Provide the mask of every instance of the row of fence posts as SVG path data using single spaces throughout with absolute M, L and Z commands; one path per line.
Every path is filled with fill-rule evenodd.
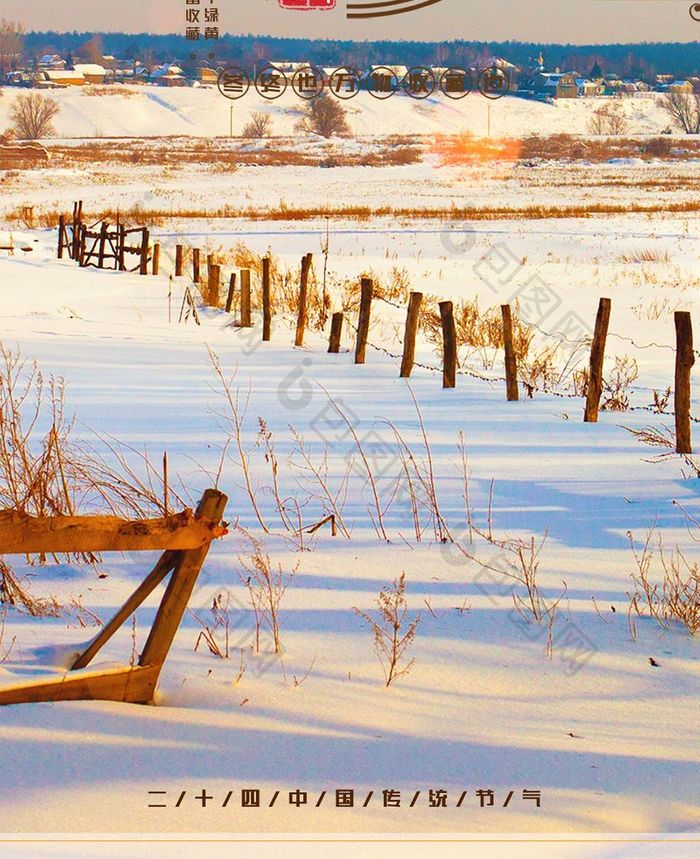
M 676 428 L 676 452 L 683 454 L 692 454 L 690 403 L 691 395 L 691 371 L 695 362 L 691 314 L 677 310 L 675 314 L 676 354 L 674 393 L 674 408 Z M 611 299 L 600 298 L 591 346 L 584 418 L 585 423 L 597 423 L 604 386 L 603 369 L 611 310 Z M 458 350 L 453 301 L 439 302 L 443 347 L 443 388 L 455 388 L 458 365 Z M 423 294 L 411 291 L 406 316 L 400 378 L 410 378 L 415 362 L 415 351 Z M 514 344 L 511 306 L 501 305 L 507 401 L 518 401 L 519 395 L 517 359 Z M 365 364 L 374 294 L 373 280 L 362 277 L 354 360 L 357 365 Z M 302 258 L 294 345 L 302 348 L 308 320 L 307 307 L 308 282 L 313 256 L 310 252 Z M 263 321 L 262 340 L 266 342 L 271 340 L 272 304 L 269 257 L 264 257 L 262 263 L 262 311 Z M 251 308 L 251 271 L 243 268 L 240 272 L 240 327 L 252 327 Z M 340 353 L 344 316 L 342 312 L 332 313 L 328 353 Z M 211 294 L 219 295 L 220 286 L 220 268 L 209 255 L 208 260 L 208 286 Z M 176 248 L 175 276 L 182 276 L 184 272 L 184 247 L 179 244 Z M 231 313 L 236 283 L 236 274 L 231 274 L 225 310 Z M 194 282 L 200 283 L 200 250 L 195 248 L 192 252 Z M 155 245 L 153 256 L 153 273 L 158 274 L 159 246 Z

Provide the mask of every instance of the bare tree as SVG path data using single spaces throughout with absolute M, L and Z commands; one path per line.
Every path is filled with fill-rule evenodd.
M 347 119 L 347 111 L 339 101 L 326 93 L 322 93 L 309 101 L 304 116 L 297 124 L 297 129 L 308 133 L 314 133 L 326 138 L 333 136 L 348 136 L 351 132 Z
M 598 108 L 592 115 L 588 123 L 588 133 L 596 135 L 623 135 L 627 130 L 627 122 L 620 106 L 616 105 L 607 104 Z
M 252 113 L 250 118 L 242 130 L 241 136 L 245 138 L 262 138 L 270 136 L 272 123 L 271 117 L 267 114 L 257 111 Z
M 664 94 L 660 100 L 660 105 L 670 117 L 674 125 L 686 134 L 700 134 L 700 93 L 691 94 L 674 91 L 670 91 Z
M 102 37 L 98 34 L 95 34 L 86 42 L 80 47 L 80 52 L 81 56 L 84 56 L 89 63 L 102 64 L 103 60 L 103 52 L 104 50 Z
M 22 54 L 24 39 L 24 29 L 19 22 L 10 21 L 3 18 L 0 21 L 0 79 L 16 65 L 16 60 Z
M 54 133 L 52 121 L 59 112 L 59 105 L 55 100 L 37 93 L 18 96 L 10 108 L 10 118 L 12 122 L 12 130 L 18 138 L 32 140 L 36 140 L 40 138 L 49 136 Z

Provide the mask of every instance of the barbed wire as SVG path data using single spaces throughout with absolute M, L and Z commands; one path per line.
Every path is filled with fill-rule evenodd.
M 585 399 L 584 394 L 560 391 L 545 385 L 541 387 L 524 382 L 521 378 L 520 383 L 528 389 L 530 399 L 535 392 L 549 395 L 562 399 L 576 399 L 581 400 Z M 488 376 L 468 368 L 458 367 L 456 371 L 458 375 L 468 376 L 478 380 L 493 383 L 500 383 L 508 381 L 505 376 Z M 644 412 L 671 417 L 675 417 L 676 413 L 672 411 L 662 411 L 656 406 L 628 405 L 622 412 Z M 386 348 L 373 343 L 368 338 L 367 345 L 375 351 L 382 353 L 395 360 L 402 360 L 403 356 L 392 352 Z M 413 366 L 437 373 L 442 373 L 443 369 L 436 366 L 414 361 Z M 351 329 L 357 334 L 359 330 L 350 320 L 346 320 Z M 700 418 L 690 415 L 690 420 L 695 423 L 700 423 Z
M 534 328 L 544 336 L 554 339 L 563 340 L 575 346 L 580 346 L 587 345 L 591 340 L 591 336 L 580 338 L 576 340 L 569 337 L 562 331 L 546 331 L 535 322 L 527 321 L 523 321 L 524 325 Z M 642 350 L 652 348 L 656 348 L 674 352 L 676 351 L 674 347 L 667 344 L 660 344 L 654 341 L 646 344 L 637 343 L 633 338 L 614 332 L 609 331 L 607 336 L 628 342 L 638 349 Z M 393 301 L 382 296 L 375 296 L 376 299 L 385 303 L 399 310 L 407 311 L 407 306 Z M 692 350 L 696 357 L 700 357 L 700 350 Z

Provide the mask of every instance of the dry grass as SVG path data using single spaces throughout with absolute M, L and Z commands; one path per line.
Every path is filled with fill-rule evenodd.
M 619 262 L 627 264 L 636 263 L 671 263 L 670 255 L 666 249 L 661 250 L 648 248 L 644 248 L 620 255 Z
M 133 205 L 122 209 L 108 208 L 85 211 L 85 218 L 89 223 L 105 220 L 114 224 L 118 217 L 121 222 L 151 227 L 162 227 L 179 220 L 202 220 L 303 221 L 331 219 L 349 219 L 357 221 L 369 221 L 379 218 L 393 218 L 409 221 L 418 219 L 444 221 L 539 220 L 581 218 L 592 218 L 609 215 L 646 214 L 670 213 L 675 214 L 700 212 L 700 197 L 678 202 L 659 200 L 648 205 L 635 202 L 552 205 L 535 204 L 521 207 L 502 206 L 484 207 L 459 206 L 424 208 L 384 205 L 376 207 L 361 205 L 302 207 L 289 206 L 283 202 L 275 207 L 238 207 L 228 204 L 215 208 L 161 208 Z M 45 209 L 36 213 L 36 223 L 41 227 L 56 228 L 61 214 L 67 217 L 71 214 L 67 210 Z M 10 224 L 23 224 L 24 205 L 10 207 L 4 211 L 3 218 Z
M 140 94 L 127 87 L 116 85 L 101 85 L 93 84 L 82 89 L 82 94 L 88 97 L 117 96 L 125 98 L 131 98 Z
M 372 633 L 375 651 L 383 669 L 387 688 L 399 678 L 408 674 L 414 663 L 413 659 L 407 660 L 407 653 L 415 638 L 421 619 L 420 613 L 410 618 L 405 594 L 406 586 L 405 572 L 388 588 L 381 590 L 376 601 L 378 611 L 376 618 L 356 607 L 352 610 L 368 624 Z
M 0 508 L 16 510 L 37 517 L 80 514 L 83 510 L 94 512 L 105 510 L 115 514 L 144 518 L 156 511 L 161 516 L 165 507 L 162 475 L 153 467 L 146 455 L 120 445 L 111 439 L 100 438 L 102 452 L 86 442 L 79 444 L 72 437 L 74 422 L 66 413 L 64 380 L 44 377 L 36 363 L 25 361 L 19 352 L 7 349 L 0 344 Z M 43 600 L 33 598 L 8 565 L 0 560 L 0 601 L 23 607 L 31 614 L 56 616 L 62 609 L 53 599 Z M 93 563 L 98 559 L 92 553 L 71 556 L 69 560 Z M 46 556 L 39 555 L 39 563 L 46 562 Z
M 674 623 L 680 624 L 693 636 L 700 630 L 700 572 L 697 563 L 689 561 L 678 547 L 670 552 L 665 550 L 660 534 L 655 541 L 655 528 L 651 527 L 641 548 L 636 547 L 632 533 L 627 533 L 637 568 L 630 574 L 635 589 L 628 595 L 630 602 L 629 614 L 631 635 L 636 636 L 632 613 L 639 617 L 651 617 L 666 630 Z M 655 559 L 659 560 L 661 576 L 658 582 L 654 583 L 651 577 Z

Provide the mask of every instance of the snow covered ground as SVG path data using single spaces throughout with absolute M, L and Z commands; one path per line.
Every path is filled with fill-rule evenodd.
M 15 788 L 1 800 L 3 831 L 196 832 L 694 832 L 700 827 L 697 708 L 700 667 L 698 643 L 678 627 L 665 631 L 648 619 L 637 619 L 634 641 L 626 619 L 633 561 L 626 532 L 641 538 L 656 519 L 665 541 L 692 551 L 692 541 L 674 499 L 696 510 L 696 481 L 683 479 L 678 463 L 650 464 L 650 452 L 623 429 L 670 422 L 649 412 L 603 413 L 597 426 L 581 423 L 582 402 L 538 393 L 533 400 L 506 404 L 502 385 L 460 375 L 456 391 L 442 391 L 439 374 L 417 368 L 411 386 L 426 420 L 443 514 L 455 536 L 478 560 L 426 536 L 417 544 L 406 505 L 396 502 L 385 516 L 389 543 L 379 540 L 370 520 L 371 494 L 362 476 L 353 476 L 345 513 L 353 539 L 321 534 L 313 551 L 300 552 L 283 537 L 270 492 L 259 492 L 259 504 L 278 537 L 261 535 L 234 461 L 227 459 L 220 483 L 231 499 L 227 515 L 261 536 L 275 563 L 296 571 L 283 602 L 283 659 L 273 659 L 266 637 L 260 655 L 252 652 L 253 626 L 239 574 L 248 546 L 236 533 L 214 546 L 191 606 L 204 618 L 216 593 L 231 593 L 231 660 L 221 660 L 194 646 L 201 626 L 188 614 L 162 676 L 157 708 L 91 703 L 21 706 L 0 710 L 3 773 Z M 290 456 L 290 424 L 303 434 L 315 456 L 328 443 L 332 480 L 341 477 L 354 446 L 332 417 L 321 384 L 354 419 L 387 491 L 397 467 L 385 418 L 390 418 L 422 458 L 420 432 L 408 387 L 397 378 L 397 360 L 371 348 L 364 368 L 355 366 L 349 353 L 329 357 L 322 337 L 310 335 L 305 350 L 294 350 L 288 324 L 278 318 L 271 345 L 232 327 L 223 311 L 203 311 L 201 327 L 176 322 L 186 280 L 175 282 L 168 322 L 168 255 L 161 278 L 88 271 L 53 259 L 53 232 L 14 233 L 15 244 L 34 249 L 0 257 L 3 304 L 0 339 L 67 381 L 69 403 L 85 425 L 159 455 L 165 449 L 194 496 L 211 482 L 224 440 L 217 413 L 222 406 L 206 347 L 253 392 L 244 434 L 252 448 L 261 415 L 274 435 L 285 492 L 304 494 Z M 696 308 L 698 222 L 676 217 L 648 222 L 625 216 L 611 219 L 476 224 L 477 240 L 461 252 L 465 234 L 418 222 L 412 231 L 334 223 L 329 268 L 339 278 L 405 267 L 414 287 L 458 299 L 479 294 L 485 306 L 501 303 L 537 273 L 562 301 L 543 328 L 553 329 L 569 309 L 591 322 L 600 294 L 613 297 L 612 331 L 650 349 L 610 338 L 610 353 L 636 355 L 641 372 L 630 398 L 640 407 L 673 380 L 673 309 Z M 539 564 L 543 593 L 551 601 L 568 588 L 555 624 L 552 659 L 546 654 L 547 628 L 526 622 L 513 611 L 513 583 L 491 570 L 505 560 L 501 549 L 478 537 L 469 545 L 457 442 L 460 430 L 466 435 L 475 520 L 486 531 L 489 505 L 494 535 L 547 537 Z M 411 673 L 386 690 L 369 633 L 352 608 L 371 610 L 379 590 L 405 571 L 411 611 L 422 613 Z M 33 591 L 79 601 L 106 620 L 148 569 L 143 558 L 109 557 L 95 570 L 71 566 L 31 568 Z M 17 640 L 1 671 L 25 673 L 46 662 L 48 646 L 74 647 L 95 633 L 62 620 L 35 620 L 10 611 L 3 641 Z M 238 223 L 233 235 L 204 230 L 221 247 L 241 239 L 260 252 L 269 246 L 289 265 L 324 240 L 325 222 L 303 225 Z M 378 302 L 370 341 L 395 353 L 403 311 Z M 490 286 L 482 262 L 504 246 L 518 262 L 511 281 Z M 109 662 L 127 659 L 133 643 L 126 628 L 99 657 Z M 137 616 L 137 647 L 142 645 L 157 602 L 153 597 Z M 262 809 L 241 809 L 240 790 L 260 789 Z M 355 789 L 355 808 L 335 808 L 335 789 Z M 271 483 L 263 455 L 252 453 L 257 484 Z M 657 262 L 621 263 L 641 247 L 657 252 Z M 180 223 L 186 242 L 200 244 L 202 225 Z M 401 808 L 383 808 L 382 791 L 401 790 Z M 447 807 L 429 808 L 429 790 L 447 790 Z M 166 790 L 164 809 L 148 808 L 150 790 Z M 417 360 L 435 366 L 433 347 L 422 341 Z M 302 514 L 307 525 L 319 520 L 320 507 L 311 503 Z M 477 790 L 494 790 L 494 806 L 482 807 Z M 308 791 L 307 805 L 289 804 L 289 793 Z M 664 308 L 651 320 L 644 308 L 657 298 Z M 523 790 L 541 790 L 541 807 L 523 797 Z M 174 234 L 159 236 L 172 251 Z
M 253 90 L 236 102 L 224 98 L 216 87 L 186 88 L 124 87 L 120 94 L 90 95 L 88 89 L 53 90 L 49 93 L 61 106 L 55 124 L 57 135 L 64 138 L 126 136 L 131 137 L 157 137 L 177 135 L 209 136 L 214 135 L 227 136 L 230 131 L 230 109 L 234 110 L 234 129 L 238 134 L 254 110 L 268 113 L 272 118 L 272 134 L 291 135 L 305 103 L 290 91 L 274 101 L 265 100 Z M 497 136 L 520 136 L 530 134 L 585 133 L 591 113 L 610 99 L 561 99 L 552 105 L 510 97 L 492 101 L 475 92 L 460 101 L 451 101 L 440 94 L 421 101 L 401 95 L 379 102 L 366 93 L 360 93 L 346 104 L 354 135 L 456 133 L 469 130 L 478 135 L 487 134 L 490 108 L 491 133 Z M 659 106 L 655 95 L 619 100 L 631 134 L 658 134 L 669 125 L 668 117 Z M 0 103 L 0 130 L 8 124 L 10 105 L 23 90 L 6 88 Z
M 674 381 L 674 310 L 699 310 L 698 163 L 690 162 L 485 164 L 446 167 L 429 147 L 419 163 L 389 167 L 238 167 L 96 163 L 70 169 L 54 165 L 0 175 L 0 246 L 14 245 L 14 254 L 0 250 L 0 342 L 66 379 L 68 406 L 77 413 L 76 435 L 94 440 L 94 430 L 160 458 L 167 449 L 172 480 L 179 475 L 193 501 L 216 480 L 227 439 L 211 351 L 250 399 L 243 433 L 266 535 L 255 515 L 232 447 L 224 458 L 218 485 L 230 496 L 226 518 L 261 538 L 274 564 L 293 574 L 282 604 L 282 658 L 275 657 L 267 633 L 257 653 L 245 582 L 250 545 L 238 528 L 214 545 L 162 676 L 155 708 L 90 702 L 0 708 L 1 771 L 14 790 L 0 798 L 2 832 L 197 833 L 696 833 L 700 832 L 700 738 L 696 715 L 700 680 L 699 642 L 676 624 L 665 630 L 648 617 L 628 619 L 634 560 L 627 532 L 639 543 L 654 524 L 668 551 L 678 545 L 694 564 L 697 534 L 677 503 L 698 519 L 698 482 L 676 458 L 662 462 L 626 429 L 673 427 L 673 418 L 651 407 Z M 239 243 L 258 255 L 271 251 L 295 281 L 302 253 L 313 252 L 315 277 L 321 279 L 326 242 L 332 311 L 362 274 L 456 302 L 478 298 L 482 310 L 511 302 L 535 329 L 535 352 L 557 346 L 556 363 L 570 362 L 566 378 L 512 404 L 505 401 L 502 354 L 489 348 L 464 353 L 456 390 L 443 390 L 436 347 L 421 334 L 411 386 L 397 377 L 405 301 L 375 301 L 366 366 L 353 364 L 355 310 L 348 311 L 341 355 L 327 354 L 327 332 L 308 332 L 305 349 L 294 349 L 290 317 L 276 314 L 271 343 L 261 344 L 259 315 L 252 333 L 235 327 L 224 311 L 200 308 L 201 325 L 178 321 L 189 277 L 170 279 L 176 241 L 220 255 L 226 280 Z M 59 91 L 58 134 L 81 146 L 84 136 L 226 135 L 230 106 L 215 90 L 147 90 L 125 97 Z M 20 207 L 34 207 L 26 222 L 69 209 L 80 198 L 92 218 L 107 209 L 149 213 L 152 239 L 162 244 L 160 277 L 85 270 L 55 258 L 56 231 L 23 226 Z M 487 102 L 479 95 L 447 108 L 395 99 L 380 105 L 360 95 L 351 105 L 353 130 L 367 139 L 295 146 L 356 152 L 386 135 L 485 130 Z M 34 593 L 85 607 L 105 621 L 142 580 L 152 558 L 106 556 L 98 567 L 19 565 Z M 10 610 L 0 640 L 0 683 L 60 665 L 96 631 L 75 619 L 38 619 Z M 583 401 L 571 393 L 571 371 L 587 364 L 586 339 L 602 296 L 613 300 L 606 370 L 609 379 L 617 360 L 637 361 L 638 377 L 628 385 L 629 411 L 603 411 L 597 425 L 582 423 Z M 318 487 L 301 468 L 294 428 L 317 464 L 326 452 L 331 487 L 349 480 L 343 515 L 351 539 L 320 529 L 302 551 L 278 517 L 258 417 L 272 434 L 282 497 L 296 497 L 307 528 L 324 517 Z M 354 610 L 372 611 L 379 592 L 404 572 L 411 617 L 420 611 L 411 672 L 386 689 L 370 632 Z M 423 537 L 417 541 L 409 502 L 394 490 L 402 468 L 390 419 L 423 465 L 429 461 L 413 396 L 425 425 L 440 510 L 451 538 L 441 543 L 422 509 Z M 539 105 L 509 98 L 492 105 L 493 133 L 584 132 L 594 100 Z M 538 576 L 544 601 L 560 601 L 548 646 L 548 624 L 529 623 L 513 607 L 525 589 L 502 572 L 517 558 L 502 543 L 533 538 L 542 545 Z M 101 663 L 123 662 L 142 647 L 158 602 L 155 594 L 137 614 L 136 631 L 125 627 L 98 656 Z M 219 593 L 229 603 L 230 659 L 214 657 L 197 639 Z M 265 106 L 251 96 L 234 108 L 238 128 L 254 108 L 272 111 L 277 134 L 291 134 L 298 114 L 290 97 Z M 652 99 L 623 100 L 633 133 L 656 134 L 668 123 Z M 380 537 L 374 498 L 355 444 L 329 398 L 347 414 L 375 475 L 387 540 Z M 285 216 L 286 211 L 363 206 L 389 213 L 366 219 Z M 469 507 L 479 534 L 469 532 L 458 437 L 462 432 L 468 457 Z M 537 206 L 577 206 L 580 217 L 540 218 Z M 241 808 L 243 789 L 259 789 L 261 808 Z M 525 210 L 500 219 L 477 216 L 491 206 Z M 354 807 L 336 807 L 336 790 L 354 790 Z M 384 807 L 383 791 L 400 791 L 400 807 Z M 15 92 L 0 99 L 0 130 Z M 226 205 L 243 211 L 243 218 L 221 216 Z

